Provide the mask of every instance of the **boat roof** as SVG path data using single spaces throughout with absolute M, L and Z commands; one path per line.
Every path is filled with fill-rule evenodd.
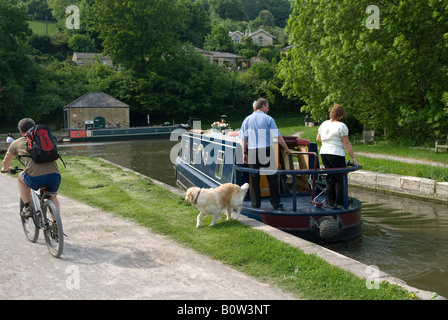
M 203 130 L 193 129 L 188 132 L 194 135 L 200 136 L 206 140 L 211 140 L 212 137 L 214 141 L 219 140 L 224 141 L 241 144 L 241 139 L 237 136 L 239 135 L 239 131 L 228 131 L 224 134 L 211 130 Z

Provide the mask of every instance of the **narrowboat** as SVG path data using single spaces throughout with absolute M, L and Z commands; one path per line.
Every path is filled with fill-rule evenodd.
M 134 127 L 120 128 L 83 129 L 79 130 L 77 129 L 69 131 L 69 137 L 67 140 L 70 142 L 83 142 L 102 141 L 125 140 L 145 139 L 150 138 L 170 137 L 172 132 L 180 127 L 180 125 L 164 125 L 162 126 Z
M 281 146 L 276 145 L 275 152 L 278 168 L 270 172 L 260 170 L 261 177 L 260 186 L 262 199 L 260 208 L 251 208 L 250 191 L 246 196 L 243 205 L 242 214 L 284 231 L 316 243 L 340 241 L 344 241 L 356 238 L 361 235 L 361 213 L 362 203 L 358 200 L 348 196 L 347 173 L 361 169 L 361 167 L 349 166 L 345 168 L 336 168 L 328 169 L 320 168 L 317 144 L 309 141 L 290 136 L 283 136 L 292 154 L 286 154 Z M 241 141 L 238 137 L 238 131 L 204 131 L 195 129 L 189 131 L 185 130 L 182 134 L 179 153 L 174 166 L 177 184 L 186 189 L 193 186 L 204 188 L 213 188 L 228 182 L 240 185 L 250 181 L 250 173 L 255 171 L 243 163 L 242 148 Z M 344 205 L 337 207 L 327 207 L 325 203 L 325 184 L 327 174 L 343 174 L 344 180 Z M 274 210 L 270 203 L 268 183 L 265 174 L 278 173 L 281 199 L 284 208 L 280 210 Z

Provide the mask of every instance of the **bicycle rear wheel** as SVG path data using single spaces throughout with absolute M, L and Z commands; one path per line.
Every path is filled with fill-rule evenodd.
M 42 209 L 44 217 L 45 225 L 43 231 L 47 246 L 49 251 L 52 256 L 57 258 L 61 256 L 63 250 L 64 238 L 62 224 L 59 212 L 55 204 L 51 200 L 47 200 L 44 204 Z
M 36 224 L 35 219 L 35 215 L 31 216 L 33 217 L 26 218 L 22 215 L 22 211 L 24 206 L 22 199 L 20 199 L 20 215 L 23 228 L 25 235 L 29 241 L 34 243 L 38 240 L 39 234 L 39 229 Z M 34 211 L 34 205 L 32 204 Z

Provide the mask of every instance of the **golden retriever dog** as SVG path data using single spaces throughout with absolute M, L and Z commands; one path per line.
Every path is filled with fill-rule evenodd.
M 226 221 L 230 219 L 233 209 L 236 209 L 236 219 L 238 219 L 242 206 L 243 200 L 249 188 L 249 184 L 247 182 L 241 187 L 235 184 L 227 183 L 218 187 L 210 189 L 194 187 L 189 188 L 186 192 L 185 200 L 198 208 L 200 212 L 197 218 L 197 223 L 196 227 L 200 227 L 202 219 L 205 215 L 213 215 L 211 226 L 215 225 L 224 209 L 226 210 L 227 217 Z

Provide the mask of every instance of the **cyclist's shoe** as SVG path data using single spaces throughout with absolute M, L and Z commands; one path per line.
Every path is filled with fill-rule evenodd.
M 29 218 L 34 214 L 33 209 L 31 205 L 25 205 L 23 208 L 21 213 L 24 218 Z

